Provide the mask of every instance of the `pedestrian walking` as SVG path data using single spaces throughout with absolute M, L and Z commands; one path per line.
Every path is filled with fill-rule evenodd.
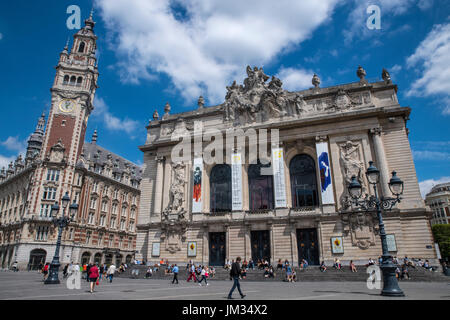
M 12 268 L 14 272 L 18 272 L 19 271 L 18 268 L 18 263 L 19 262 L 15 261 L 12 266 Z
M 192 264 L 190 270 L 190 274 L 187 280 L 188 283 L 192 277 L 194 278 L 194 282 L 197 282 L 196 273 L 196 269 L 194 264 Z
M 99 272 L 99 270 L 96 264 L 95 264 L 89 268 L 88 275 L 88 280 L 90 283 L 90 292 L 93 293 L 94 291 L 95 285 L 98 284 Z
M 178 275 L 179 269 L 177 265 L 178 264 L 175 264 L 172 270 L 173 274 L 173 279 L 172 284 L 174 284 L 175 280 L 177 285 L 178 283 Z
M 206 269 L 204 265 L 201 270 L 201 274 L 200 272 L 201 277 L 200 281 L 198 281 L 199 286 L 203 286 L 201 284 L 201 282 L 204 280 L 207 286 L 210 285 L 207 282 L 206 273 Z
M 242 299 L 246 296 L 242 292 L 240 286 L 239 279 L 241 272 L 240 266 L 241 258 L 237 256 L 236 261 L 231 266 L 230 276 L 232 277 L 234 281 L 233 286 L 230 291 L 228 295 L 228 299 L 232 299 L 232 294 L 233 292 L 236 288 L 237 287 Z
M 116 270 L 116 266 L 113 264 L 111 264 L 107 271 L 107 274 L 109 278 L 110 282 L 111 283 L 112 283 L 113 277 Z
M 43 268 L 43 272 L 44 276 L 43 277 L 44 281 L 45 281 L 48 275 L 49 267 L 50 264 L 47 262 Z

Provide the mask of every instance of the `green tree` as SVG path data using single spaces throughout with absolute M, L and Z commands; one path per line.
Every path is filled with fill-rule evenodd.
M 450 224 L 437 224 L 432 226 L 432 229 L 435 241 L 439 244 L 441 255 L 443 259 L 448 258 L 450 258 Z

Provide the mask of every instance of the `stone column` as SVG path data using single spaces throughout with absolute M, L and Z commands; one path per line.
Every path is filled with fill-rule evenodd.
M 295 223 L 290 222 L 292 223 L 291 228 L 291 232 L 290 237 L 291 235 L 291 240 L 292 260 L 291 262 L 292 266 L 298 266 L 299 261 L 298 254 L 297 240 L 296 233 L 296 228 Z
M 245 258 L 248 262 L 250 260 L 252 256 L 251 249 L 251 236 L 250 231 L 251 233 L 250 225 L 249 223 L 245 223 L 244 227 L 245 229 L 244 239 L 245 243 Z
M 230 227 L 229 225 L 225 225 L 226 239 L 226 260 L 231 260 L 230 257 L 230 234 L 229 236 L 230 231 Z
M 381 128 L 376 128 L 370 129 L 370 133 L 372 133 L 373 140 L 376 159 L 376 166 L 380 171 L 380 182 L 382 194 L 383 196 L 387 197 L 391 195 L 388 185 L 389 181 L 389 171 L 386 159 L 383 143 L 381 136 L 382 132 Z
M 164 164 L 165 158 L 162 156 L 156 156 L 155 161 L 156 159 L 157 167 L 157 171 L 155 185 L 155 190 L 154 195 L 155 193 L 154 208 L 153 213 L 150 214 L 153 215 L 160 215 L 162 211 L 162 198 L 163 188 L 164 168 Z
M 203 239 L 202 261 L 202 265 L 209 264 L 209 236 L 208 238 L 209 232 L 208 227 L 209 226 L 205 225 L 203 227 Z
M 272 265 L 274 263 L 275 255 L 275 246 L 273 226 L 272 222 L 268 222 L 269 229 L 270 231 L 270 236 L 271 254 L 270 261 Z

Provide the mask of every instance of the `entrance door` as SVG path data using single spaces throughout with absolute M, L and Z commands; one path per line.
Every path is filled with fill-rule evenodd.
M 297 243 L 298 249 L 299 265 L 302 259 L 305 259 L 309 265 L 319 265 L 319 253 L 317 237 L 317 229 L 297 229 Z
M 45 263 L 46 255 L 46 251 L 42 249 L 35 249 L 30 252 L 29 263 L 29 265 L 28 266 L 30 270 L 38 270 L 41 263 L 43 266 Z
M 251 241 L 252 255 L 252 259 L 255 263 L 259 260 L 266 260 L 270 263 L 271 252 L 270 239 L 270 233 L 267 229 L 263 231 L 251 231 Z
M 225 232 L 209 232 L 209 264 L 212 266 L 225 266 L 226 249 L 225 245 L 226 241 L 226 236 Z

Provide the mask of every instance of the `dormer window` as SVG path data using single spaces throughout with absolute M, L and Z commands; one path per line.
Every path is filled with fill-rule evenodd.
M 80 53 L 84 53 L 85 47 L 85 43 L 83 42 L 81 42 L 79 46 L 78 52 Z

